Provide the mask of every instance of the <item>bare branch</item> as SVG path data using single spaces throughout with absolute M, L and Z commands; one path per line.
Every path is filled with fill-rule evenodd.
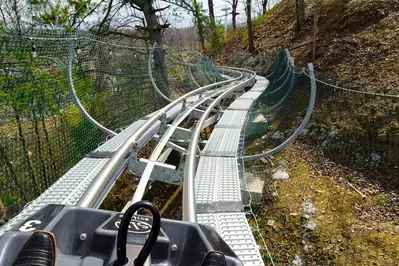
M 169 4 L 168 6 L 160 8 L 154 9 L 151 10 L 151 13 L 154 13 L 163 11 L 169 8 L 170 6 Z

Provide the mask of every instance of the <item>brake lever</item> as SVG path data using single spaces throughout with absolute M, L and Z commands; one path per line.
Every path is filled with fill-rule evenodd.
M 118 230 L 117 241 L 117 260 L 114 265 L 120 266 L 124 265 L 128 263 L 128 259 L 126 256 L 126 252 L 127 236 L 130 222 L 132 217 L 138 210 L 142 208 L 146 209 L 150 211 L 153 217 L 153 222 L 152 227 L 147 240 L 146 241 L 138 256 L 134 261 L 134 266 L 143 266 L 149 255 L 158 237 L 160 231 L 161 223 L 160 215 L 159 211 L 155 205 L 149 201 L 141 201 L 133 204 L 128 208 L 123 216 Z

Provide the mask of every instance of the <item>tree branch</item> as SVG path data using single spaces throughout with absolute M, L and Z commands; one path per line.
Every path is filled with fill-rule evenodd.
M 148 37 L 135 35 L 130 35 L 122 32 L 112 31 L 108 31 L 110 32 L 106 34 L 108 35 L 113 34 L 118 35 L 129 38 L 136 39 L 144 40 L 148 40 Z
M 169 8 L 170 6 L 169 4 L 168 6 L 160 8 L 154 9 L 151 10 L 151 13 L 154 13 L 163 11 Z
M 94 8 L 93 6 L 93 9 L 85 15 L 77 25 L 75 28 L 74 26 L 75 30 L 79 28 L 79 26 L 83 23 L 85 19 L 93 13 L 105 0 L 101 0 Z M 111 3 L 112 5 L 112 0 L 111 1 L 110 5 Z
M 99 26 L 98 31 L 97 29 L 97 34 L 101 34 L 100 33 L 110 13 L 112 8 L 113 0 L 110 0 L 110 2 L 108 6 L 107 11 L 104 17 L 100 23 Z

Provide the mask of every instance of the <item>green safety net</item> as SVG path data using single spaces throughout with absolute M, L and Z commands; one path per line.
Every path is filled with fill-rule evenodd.
M 32 32 L 26 36 L 0 35 L 0 184 L 1 188 L 0 201 L 0 222 L 12 218 L 27 204 L 42 193 L 87 154 L 111 137 L 88 120 L 77 106 L 68 82 L 69 73 L 78 99 L 88 114 L 100 124 L 111 131 L 118 133 L 135 121 L 165 106 L 168 102 L 157 93 L 152 86 L 148 70 L 148 63 L 150 47 L 144 43 L 141 48 L 127 40 L 117 41 L 83 33 L 73 34 L 54 31 Z M 153 58 L 150 65 L 156 84 L 163 84 L 160 89 L 168 98 L 198 88 L 188 74 L 188 56 L 172 52 L 179 58 L 183 58 L 186 65 L 172 65 L 172 60 L 164 48 L 163 66 L 158 58 Z M 204 71 L 220 76 L 211 71 L 216 71 L 212 60 L 207 60 L 207 66 L 203 69 L 198 59 L 191 65 L 198 70 L 198 76 L 205 76 Z M 214 80 L 210 79 L 200 85 L 208 84 Z
M 264 93 L 258 98 L 250 112 L 245 132 L 245 139 L 246 143 L 251 142 L 265 135 L 273 124 L 274 123 L 280 123 L 281 113 L 286 111 L 285 107 L 288 101 L 297 90 L 298 84 L 298 80 L 302 75 L 302 68 L 298 68 L 291 66 L 289 60 L 285 51 L 280 51 L 275 56 L 276 64 L 271 73 L 267 77 L 270 83 Z
M 366 84 L 344 81 L 315 72 L 315 82 L 317 91 L 316 104 L 310 120 L 298 139 L 313 144 L 315 148 L 322 149 L 325 156 L 332 160 L 357 170 L 371 173 L 376 181 L 380 181 L 383 186 L 396 185 L 399 181 L 399 103 L 398 84 Z M 279 145 L 292 135 L 303 119 L 309 102 L 311 81 L 309 70 L 290 66 L 290 59 L 282 50 L 275 55 L 275 64 L 268 76 L 270 84 L 266 91 L 262 94 L 250 112 L 245 132 L 245 147 L 243 153 L 247 155 L 254 155 L 271 150 Z M 245 163 L 248 171 L 260 174 L 269 173 L 264 161 L 258 160 Z

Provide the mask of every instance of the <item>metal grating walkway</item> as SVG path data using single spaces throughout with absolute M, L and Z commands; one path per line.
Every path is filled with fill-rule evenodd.
M 243 209 L 241 194 L 240 179 L 238 169 L 237 154 L 242 137 L 241 134 L 249 111 L 256 100 L 268 86 L 268 82 L 264 77 L 256 76 L 257 81 L 251 90 L 243 94 L 235 101 L 230 106 L 223 114 L 212 133 L 205 147 L 201 152 L 195 179 L 196 204 L 197 208 L 197 222 L 208 225 L 215 229 L 232 249 L 245 265 L 255 265 L 259 266 L 264 264 Z
M 197 213 L 201 213 L 227 211 L 240 211 L 243 209 L 241 197 L 239 177 L 237 162 L 236 157 L 210 157 L 202 156 L 200 159 L 196 176 L 195 183 L 197 209 Z
M 247 111 L 252 108 L 251 107 L 255 99 L 236 99 L 228 108 L 228 110 L 243 110 Z
M 212 133 L 206 145 L 201 154 L 207 156 L 236 156 L 241 133 L 241 128 L 215 128 Z
M 246 120 L 247 112 L 245 111 L 230 110 L 226 110 L 221 118 L 215 127 L 217 128 L 221 127 L 230 128 L 239 128 L 239 129 L 243 128 L 243 126 Z
M 2 227 L 0 229 L 0 235 L 11 229 L 16 225 L 35 213 L 44 207 L 49 204 L 58 204 L 75 205 L 99 172 L 109 159 L 107 158 L 84 158 L 64 175 L 42 194 L 38 198 L 31 202 L 15 217 L 8 222 Z
M 226 212 L 224 213 L 217 213 L 197 214 L 198 223 L 209 225 L 215 229 L 246 266 L 263 266 L 264 264 L 258 249 L 258 247 L 253 236 L 251 229 L 248 223 L 244 212 Z

